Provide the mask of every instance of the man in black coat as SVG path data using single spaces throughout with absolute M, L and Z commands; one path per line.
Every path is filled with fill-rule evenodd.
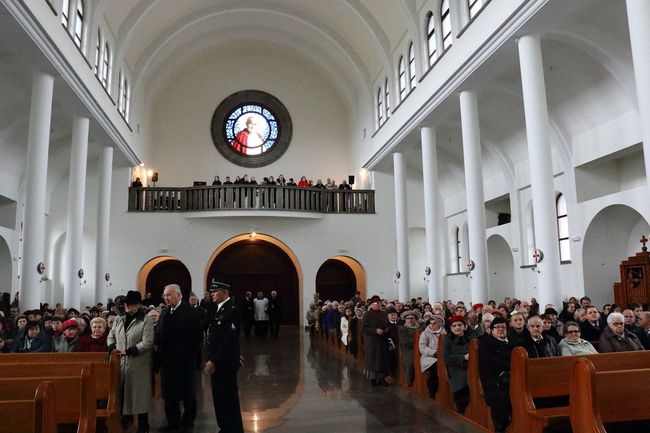
M 507 334 L 507 323 L 505 319 L 498 317 L 491 322 L 492 333 L 480 341 L 478 350 L 479 356 L 479 371 L 480 379 L 484 392 L 485 400 L 490 409 L 495 432 L 504 432 L 510 423 L 510 419 L 512 410 L 509 393 L 509 378 L 511 355 L 515 346 L 512 341 L 508 341 Z
M 168 308 L 162 311 L 156 331 L 155 340 L 158 348 L 159 360 L 161 368 L 161 380 L 162 396 L 165 401 L 165 413 L 167 420 L 167 425 L 162 427 L 159 431 L 179 433 L 192 433 L 197 410 L 196 395 L 196 355 L 202 340 L 201 318 L 198 310 L 191 307 L 189 303 L 183 300 L 180 288 L 177 284 L 170 284 L 164 288 L 163 298 Z M 180 404 L 182 400 L 184 411 L 181 419 Z
M 281 304 L 278 295 L 277 291 L 273 290 L 270 297 L 268 307 L 268 311 L 270 326 L 270 334 L 273 338 L 278 336 L 280 323 L 281 317 Z
M 229 298 L 229 285 L 218 283 L 211 286 L 211 294 L 213 302 L 217 305 L 215 314 L 210 323 L 207 356 L 204 372 L 211 375 L 212 393 L 217 423 L 220 429 L 220 433 L 244 433 L 239 400 L 237 382 L 237 371 L 240 366 L 239 333 L 240 327 L 240 317 L 234 302 Z
M 552 336 L 548 335 L 544 336 L 542 333 L 542 328 L 543 324 L 542 319 L 538 316 L 533 316 L 528 319 L 528 329 L 529 333 L 522 346 L 526 349 L 530 358 L 540 358 L 545 357 L 560 356 L 556 340 Z
M 603 330 L 604 326 L 600 321 L 600 314 L 597 308 L 593 306 L 588 306 L 586 313 L 586 319 L 580 324 L 581 332 L 581 338 L 591 342 L 592 341 L 598 341 Z
M 253 301 L 252 292 L 246 290 L 245 297 L 239 301 L 239 310 L 241 317 L 241 321 L 244 332 L 246 338 L 249 338 L 251 335 L 252 328 L 255 322 L 255 305 Z

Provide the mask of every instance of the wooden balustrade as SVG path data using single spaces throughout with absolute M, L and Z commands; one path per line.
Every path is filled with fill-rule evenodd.
M 366 214 L 375 213 L 374 190 L 334 190 L 285 186 L 261 185 L 224 185 L 180 188 L 160 187 L 150 188 L 129 188 L 128 212 L 185 212 L 235 210 L 258 210 L 291 211 L 323 213 Z

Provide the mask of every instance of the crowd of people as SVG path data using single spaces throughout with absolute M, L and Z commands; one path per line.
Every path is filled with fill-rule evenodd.
M 148 413 L 155 390 L 154 374 L 160 373 L 161 392 L 167 424 L 158 431 L 176 433 L 192 433 L 197 412 L 197 371 L 201 370 L 210 375 L 217 423 L 223 431 L 244 433 L 237 389 L 236 373 L 241 361 L 239 351 L 239 330 L 244 319 L 230 297 L 228 284 L 215 283 L 202 301 L 192 292 L 185 303 L 180 287 L 174 283 L 165 287 L 163 293 L 164 304 L 154 305 L 148 292 L 143 299 L 139 291 L 130 291 L 125 295 L 83 309 L 64 308 L 58 303 L 53 309 L 47 303 L 34 310 L 20 311 L 18 296 L 11 303 L 9 293 L 3 293 L 0 298 L 0 353 L 81 352 L 95 352 L 116 353 L 120 358 L 122 384 L 121 413 L 122 427 L 126 430 L 137 422 L 137 433 L 148 433 L 150 429 Z M 203 364 L 203 352 L 207 360 Z
M 510 422 L 509 374 L 511 353 L 515 347 L 523 347 L 531 358 L 640 350 L 650 350 L 650 313 L 637 303 L 624 307 L 614 304 L 605 304 L 601 310 L 592 304 L 589 297 L 566 299 L 559 308 L 551 304 L 541 307 L 534 298 L 528 301 L 507 298 L 499 305 L 494 301 L 468 306 L 461 302 L 455 303 L 451 301 L 430 303 L 420 298 L 405 302 L 389 301 L 376 296 L 363 301 L 358 291 L 350 301 L 322 301 L 317 293 L 306 317 L 311 336 L 324 332 L 332 341 L 340 341 L 349 352 L 356 355 L 359 343 L 364 345 L 365 372 L 372 386 L 388 386 L 397 373 L 396 353 L 401 355 L 407 385 L 412 387 L 415 371 L 414 348 L 416 343 L 421 355 L 419 361 L 421 372 L 426 373 L 428 394 L 433 398 L 438 390 L 437 366 L 440 336 L 445 335 L 440 352 L 444 359 L 457 410 L 462 414 L 469 403 L 469 390 L 467 373 L 470 341 L 476 338 L 479 342 L 479 371 L 486 402 L 490 406 L 494 427 L 497 432 L 505 431 Z M 356 341 L 357 329 L 361 329 L 362 342 Z M 420 329 L 419 342 L 414 338 Z
M 308 179 L 303 175 L 296 184 L 293 177 L 287 180 L 281 173 L 276 180 L 273 176 L 264 177 L 259 183 L 255 176 L 249 176 L 245 174 L 242 176 L 236 176 L 232 181 L 230 176 L 226 176 L 222 182 L 218 175 L 213 178 L 212 186 L 229 185 L 262 185 L 289 186 L 305 188 L 334 189 L 353 189 L 344 178 L 338 186 L 335 179 L 327 178 L 325 182 L 318 178 L 315 183 L 312 179 Z

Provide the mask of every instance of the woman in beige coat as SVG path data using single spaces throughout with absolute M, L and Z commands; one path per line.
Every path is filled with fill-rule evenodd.
M 107 341 L 110 350 L 118 350 L 121 358 L 122 387 L 123 393 L 122 416 L 123 427 L 126 427 L 133 422 L 133 415 L 138 414 L 138 433 L 149 433 L 148 413 L 151 402 L 151 384 L 152 352 L 154 341 L 154 325 L 152 319 L 146 315 L 141 308 L 142 304 L 140 292 L 129 291 L 124 301 L 126 314 L 118 318 L 110 332 Z

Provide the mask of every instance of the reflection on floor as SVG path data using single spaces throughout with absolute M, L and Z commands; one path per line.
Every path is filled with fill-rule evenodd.
M 397 433 L 454 432 L 473 433 L 479 430 L 431 403 L 398 386 L 387 388 L 371 388 L 359 370 L 349 368 L 327 351 L 311 345 L 309 337 L 297 328 L 283 328 L 278 339 L 242 339 L 242 353 L 247 361 L 239 373 L 240 398 L 246 432 L 283 433 Z M 218 431 L 213 408 L 209 381 L 207 377 L 202 375 L 198 398 L 199 411 L 194 433 L 213 433 Z M 152 426 L 157 427 L 164 424 L 163 402 L 157 399 L 151 414 Z

